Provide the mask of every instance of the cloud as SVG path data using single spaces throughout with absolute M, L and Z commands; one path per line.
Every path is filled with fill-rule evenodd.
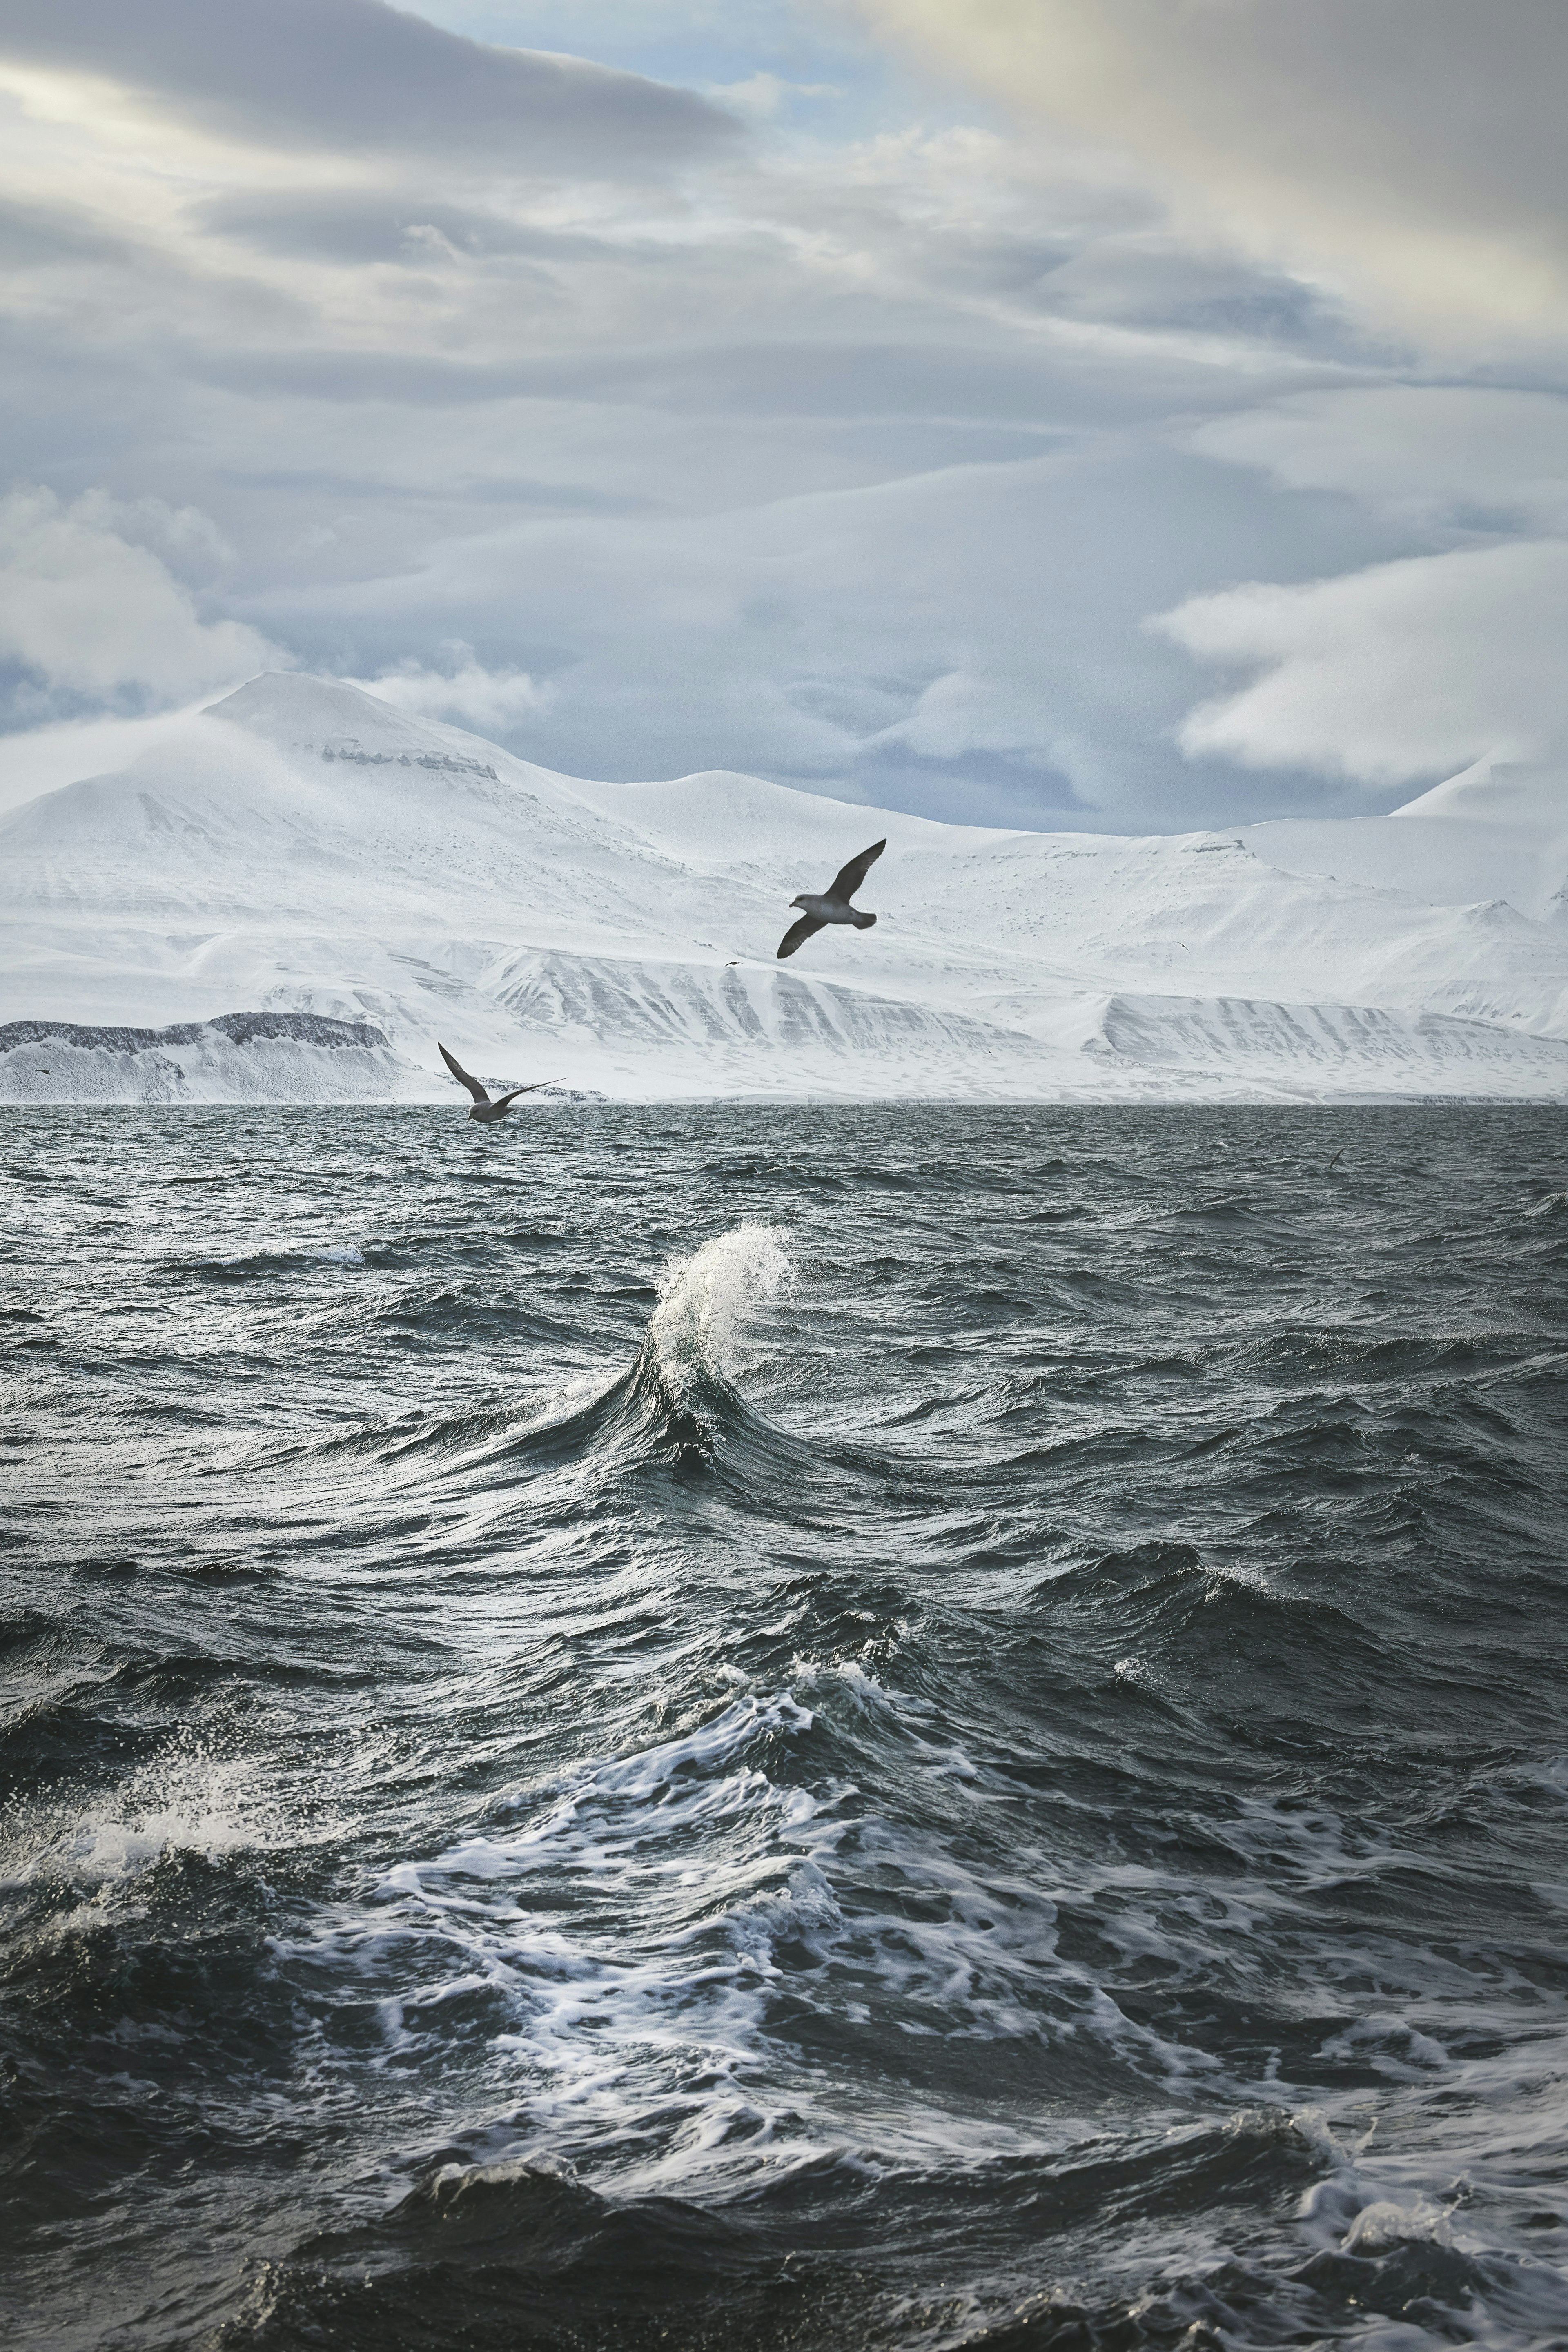
M 400 709 L 464 726 L 491 738 L 514 733 L 521 723 L 547 710 L 553 698 L 551 688 L 539 684 L 528 672 L 514 668 L 489 669 L 479 662 L 472 646 L 459 640 L 447 640 L 439 649 L 450 666 L 442 671 L 407 660 L 373 678 L 351 680 Z
M 1089 821 L 1173 823 L 1197 808 L 1216 822 L 1258 794 L 1219 763 L 1185 773 L 1170 739 L 1192 697 L 1189 663 L 1140 628 L 1152 603 L 1233 579 L 1279 554 L 1271 494 L 1246 474 L 1132 438 L 990 464 L 951 466 L 879 484 L 737 506 L 700 518 L 656 510 L 627 516 L 521 514 L 434 546 L 401 577 L 272 593 L 249 607 L 253 620 L 296 644 L 344 646 L 355 675 L 375 683 L 410 645 L 460 637 L 481 672 L 519 671 L 551 692 L 486 726 L 528 756 L 569 772 L 637 778 L 730 765 L 928 811 L 1017 824 Z M 1296 530 L 1315 571 L 1381 551 L 1352 514 L 1318 506 Z M 421 666 L 420 697 L 451 694 Z
M 1532 490 L 1489 506 L 1488 440 L 1529 444 L 1531 479 L 1550 476 L 1552 404 L 1417 408 L 1421 387 L 1392 383 L 1318 287 L 1171 216 L 1144 168 L 1067 134 L 914 113 L 904 82 L 853 102 L 875 134 L 833 143 L 823 107 L 809 138 L 758 114 L 745 134 L 701 129 L 655 84 L 608 85 L 583 66 L 559 87 L 627 107 L 625 178 L 608 110 L 545 178 L 519 163 L 538 60 L 479 48 L 369 0 L 121 10 L 23 0 L 5 16 L 27 56 L 0 72 L 0 173 L 28 265 L 0 285 L 0 338 L 17 462 L 55 492 L 87 625 L 45 628 L 39 594 L 13 709 L 132 709 L 287 656 L 458 720 L 572 773 L 643 776 L 729 764 L 942 814 L 1026 823 L 1195 824 L 1330 801 L 1340 792 L 1295 765 L 1261 782 L 1226 746 L 1184 760 L 1175 733 L 1196 694 L 1191 655 L 1142 619 L 1249 579 L 1300 583 L 1522 529 L 1540 539 L 1563 527 Z M 706 80 L 829 82 L 838 68 L 804 36 L 785 51 L 759 7 L 754 47 L 680 59 Z M 631 134 L 645 106 L 666 126 L 658 153 Z M 470 73 L 493 110 L 469 137 Z
M 1195 451 L 1251 470 L 1296 497 L 1334 492 L 1415 529 L 1438 545 L 1424 554 L 1303 585 L 1251 583 L 1187 599 L 1150 625 L 1205 663 L 1253 672 L 1247 682 L 1195 708 L 1177 732 L 1188 755 L 1341 776 L 1375 788 L 1447 774 L 1485 755 L 1568 757 L 1568 682 L 1560 656 L 1568 617 L 1568 401 L 1557 394 L 1474 386 L 1388 385 L 1304 394 L 1205 423 L 1183 437 Z
M 438 200 L 412 185 L 347 190 L 335 186 L 232 193 L 202 200 L 193 211 L 198 227 L 282 255 L 321 257 L 345 264 L 407 263 L 417 257 L 416 239 L 433 228 L 455 252 L 469 256 L 524 255 L 552 248 L 552 239 L 499 214 Z
M 1189 228 L 1331 282 L 1365 301 L 1378 322 L 1441 336 L 1561 334 L 1568 320 L 1568 142 L 1562 135 L 1561 94 L 1568 70 L 1568 12 L 1555 0 L 845 0 L 864 19 L 960 71 L 1010 109 L 1030 112 L 1134 156 Z
M 178 736 L 202 707 L 203 697 L 150 717 L 75 719 L 32 727 L 5 736 L 0 771 L 0 814 L 6 814 L 31 799 L 86 777 L 115 772 L 142 755 Z
M 1300 587 L 1252 583 L 1186 600 L 1150 625 L 1202 661 L 1259 672 L 1250 682 L 1196 708 L 1181 727 L 1178 740 L 1189 756 L 1221 756 L 1249 767 L 1310 767 L 1378 786 L 1448 774 L 1489 754 L 1526 760 L 1568 755 L 1568 540 L 1551 539 L 1395 562 Z
M 124 239 L 109 232 L 105 226 L 64 206 L 18 203 L 0 204 L 0 265 L 9 273 L 51 268 L 65 260 L 123 265 L 130 257 Z
M 735 120 L 697 94 L 571 58 L 484 46 L 374 0 L 10 0 L 0 33 L 0 64 L 110 84 L 208 130 L 271 145 L 435 155 L 458 175 L 472 160 L 501 165 L 519 176 L 633 177 L 722 149 L 739 136 Z
M 254 628 L 233 620 L 203 621 L 191 593 L 142 537 L 161 538 L 166 549 L 205 559 L 221 548 L 205 517 L 151 499 L 120 508 L 102 492 L 86 494 L 68 506 L 46 488 L 17 489 L 0 501 L 0 659 L 19 672 L 12 696 L 16 716 L 35 720 L 48 718 L 58 699 L 153 706 L 184 700 L 286 658 Z
M 1258 409 L 1208 421 L 1190 433 L 1187 445 L 1207 455 L 1263 471 L 1282 488 L 1338 491 L 1371 502 L 1425 526 L 1559 530 L 1568 529 L 1568 399 L 1557 394 L 1471 386 L 1387 385 L 1299 394 Z
M 746 116 L 767 120 L 778 117 L 796 99 L 834 97 L 841 94 L 837 85 L 794 83 L 766 70 L 759 70 L 738 82 L 710 86 L 708 94 L 724 106 Z

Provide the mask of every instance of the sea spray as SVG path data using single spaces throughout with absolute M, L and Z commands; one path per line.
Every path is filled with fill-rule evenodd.
M 795 1273 L 784 1227 L 750 1221 L 715 1236 L 689 1256 L 670 1256 L 659 1279 L 659 1304 L 649 1323 L 647 1343 L 658 1363 L 673 1402 L 687 1409 L 698 1402 L 704 1381 L 730 1379 L 739 1341 L 756 1309 L 785 1294 Z

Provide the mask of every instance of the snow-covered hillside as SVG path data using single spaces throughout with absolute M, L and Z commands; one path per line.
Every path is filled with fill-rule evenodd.
M 124 1025 L 27 1021 L 0 1024 L 0 1099 L 25 1102 L 226 1102 L 333 1103 L 384 1100 L 403 1084 L 407 1069 L 374 1026 L 285 1012 L 265 1012 L 153 1029 Z
M 1476 770 L 1388 818 L 1144 839 L 963 828 L 823 799 L 724 771 L 646 785 L 595 784 L 552 774 L 459 730 L 416 719 L 342 683 L 268 673 L 117 772 L 50 792 L 0 822 L 0 1020 L 168 1027 L 232 1014 L 286 1011 L 371 1026 L 388 1043 L 319 1053 L 348 1098 L 463 1098 L 437 1064 L 437 1035 L 482 1075 L 507 1082 L 542 1078 L 624 1097 L 771 1094 L 1270 1099 L 1428 1093 L 1568 1097 L 1568 811 L 1552 778 Z M 822 931 L 787 965 L 774 960 L 792 899 L 882 833 L 889 844 L 859 898 L 880 918 L 874 931 Z M 279 1075 L 240 1047 L 186 1057 L 186 1097 L 279 1099 Z M 38 1099 L 38 1071 L 0 1042 L 0 1098 Z

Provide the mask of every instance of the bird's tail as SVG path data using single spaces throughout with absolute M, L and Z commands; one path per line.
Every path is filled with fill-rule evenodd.
M 873 926 L 877 920 L 877 916 L 873 913 L 855 911 L 851 919 L 856 928 L 862 929 Z

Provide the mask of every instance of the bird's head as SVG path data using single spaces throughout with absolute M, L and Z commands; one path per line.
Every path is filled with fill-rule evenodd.
M 804 895 L 797 895 L 790 903 L 792 907 L 800 908 L 805 908 L 805 899 Z

